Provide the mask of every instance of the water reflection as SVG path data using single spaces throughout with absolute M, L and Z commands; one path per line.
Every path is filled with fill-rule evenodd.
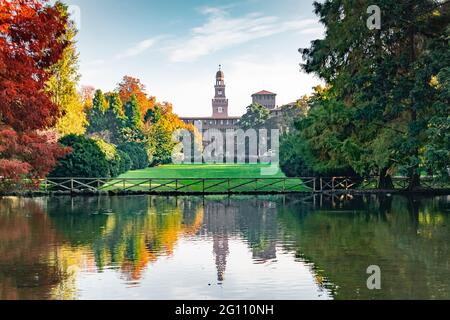
M 297 196 L 275 197 L 210 197 L 206 198 L 188 197 L 177 198 L 137 196 L 134 197 L 58 198 L 25 199 L 11 198 L 0 199 L 0 299 L 267 299 L 404 299 L 450 299 L 449 199 L 445 197 L 431 198 L 378 197 L 306 198 Z M 366 268 L 371 265 L 379 265 L 382 270 L 382 291 L 368 291 Z

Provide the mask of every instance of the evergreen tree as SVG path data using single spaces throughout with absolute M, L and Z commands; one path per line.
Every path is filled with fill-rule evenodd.
M 449 14 L 448 3 L 444 4 L 431 0 L 405 1 L 383 0 L 379 4 L 383 13 L 381 30 L 370 30 L 366 24 L 368 17 L 367 10 L 372 1 L 328 0 L 323 3 L 314 3 L 315 9 L 326 29 L 326 39 L 313 41 L 311 48 L 301 50 L 306 61 L 303 67 L 305 71 L 316 74 L 329 84 L 331 98 L 343 104 L 342 112 L 352 111 L 350 121 L 354 126 L 343 133 L 340 127 L 330 127 L 331 132 L 343 146 L 337 150 L 344 154 L 351 166 L 361 174 L 377 174 L 381 176 L 380 186 L 391 186 L 390 175 L 403 172 L 411 178 L 410 189 L 418 188 L 420 184 L 420 173 L 425 168 L 424 151 L 430 140 L 430 135 L 426 133 L 437 113 L 442 115 L 443 103 L 436 103 L 442 96 L 438 88 L 431 85 L 433 79 L 450 65 L 448 36 Z M 320 154 L 332 152 L 337 146 L 330 144 L 324 144 Z M 331 103 L 324 99 L 315 103 L 325 108 Z M 329 113 L 330 120 L 340 115 Z
M 135 95 L 133 95 L 130 100 L 126 103 L 125 108 L 126 123 L 126 127 L 130 128 L 134 130 L 138 129 L 140 128 L 142 124 L 140 110 L 139 104 L 137 99 Z
M 104 95 L 101 90 L 96 90 L 93 100 L 92 107 L 88 113 L 88 118 L 89 124 L 88 129 L 88 133 L 92 134 L 94 133 L 101 132 L 107 129 L 107 125 L 106 121 L 105 114 L 108 108 L 108 105 Z

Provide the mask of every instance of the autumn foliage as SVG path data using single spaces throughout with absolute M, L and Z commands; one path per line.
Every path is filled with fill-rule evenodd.
M 45 176 L 55 164 L 58 158 L 66 152 L 47 134 L 42 133 L 47 129 L 55 125 L 58 114 L 58 108 L 44 91 L 45 83 L 49 79 L 48 68 L 59 61 L 66 45 L 62 40 L 68 18 L 62 16 L 54 6 L 49 6 L 45 0 L 0 0 L 0 178 L 17 178 L 25 176 L 33 178 Z
M 118 85 L 116 91 L 119 93 L 121 100 L 124 105 L 131 100 L 132 96 L 135 96 L 137 100 L 140 109 L 140 113 L 143 121 L 145 115 L 149 110 L 154 108 L 157 100 L 153 97 L 147 97 L 145 85 L 141 83 L 139 79 L 128 76 L 124 76 L 122 80 Z

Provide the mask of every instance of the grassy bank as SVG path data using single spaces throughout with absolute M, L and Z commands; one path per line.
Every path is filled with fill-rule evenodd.
M 231 189 L 235 192 L 252 192 L 256 190 L 264 192 L 301 191 L 307 190 L 300 179 L 285 180 L 285 175 L 279 170 L 275 175 L 268 175 L 264 174 L 264 169 L 269 169 L 268 165 L 249 165 L 167 165 L 154 168 L 149 168 L 142 170 L 130 171 L 118 177 L 118 179 L 130 179 L 123 182 L 111 181 L 105 189 L 112 190 L 127 189 L 131 191 L 143 191 L 157 187 L 159 191 L 173 191 L 174 189 L 185 192 L 200 192 L 206 188 L 208 192 L 226 192 Z M 153 179 L 151 182 L 143 179 Z M 178 179 L 178 181 L 172 181 L 169 179 Z M 199 181 L 196 179 L 205 179 L 205 181 Z M 262 179 L 257 181 L 254 179 Z
M 266 176 L 262 174 L 262 170 L 270 167 L 267 165 L 251 164 L 243 165 L 167 165 L 154 168 L 149 168 L 142 170 L 130 171 L 118 177 L 121 178 L 169 178 L 173 179 L 182 178 L 284 178 L 285 176 L 280 170 L 274 175 Z

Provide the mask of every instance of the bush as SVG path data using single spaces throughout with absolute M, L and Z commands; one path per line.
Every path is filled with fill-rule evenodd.
M 132 161 L 129 155 L 126 153 L 120 150 L 117 150 L 117 155 L 116 159 L 118 160 L 117 163 L 117 171 L 118 169 L 116 176 L 117 176 L 130 170 L 131 170 L 132 166 Z
M 149 161 L 146 149 L 144 144 L 140 143 L 132 142 L 128 142 L 118 146 L 118 150 L 119 150 L 127 154 L 131 160 L 131 169 L 133 170 L 146 169 L 149 165 Z
M 325 165 L 311 153 L 309 145 L 298 132 L 294 132 L 283 137 L 281 141 L 280 150 L 280 167 L 284 174 L 289 177 L 359 177 L 355 171 L 351 167 L 347 166 L 333 167 Z
M 64 137 L 58 141 L 63 147 L 72 147 L 72 152 L 60 160 L 56 168 L 50 173 L 49 177 L 65 177 L 88 178 L 95 178 L 110 177 L 110 167 L 106 156 L 95 140 L 87 138 L 83 136 L 73 134 Z

